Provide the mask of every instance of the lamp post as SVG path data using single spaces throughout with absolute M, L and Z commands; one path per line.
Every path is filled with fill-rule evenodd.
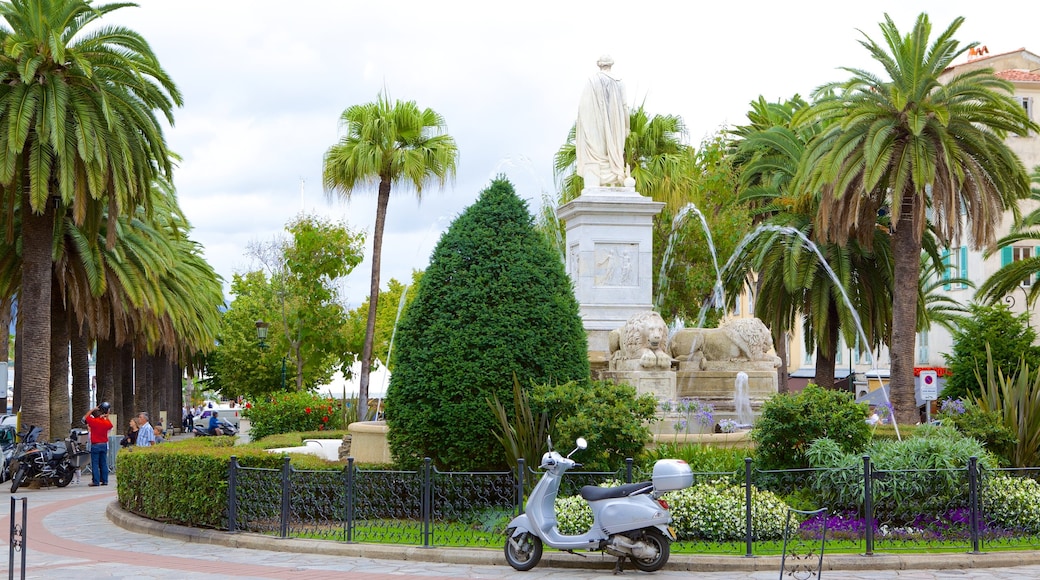
M 262 320 L 258 320 L 255 324 L 257 337 L 259 344 L 259 348 L 263 351 L 267 349 L 267 345 L 266 340 L 268 336 L 269 324 Z M 281 383 L 281 390 L 286 390 L 286 356 L 282 356 Z

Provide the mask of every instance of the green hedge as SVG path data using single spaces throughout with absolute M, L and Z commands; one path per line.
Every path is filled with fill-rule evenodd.
M 231 456 L 236 456 L 240 465 L 250 467 L 281 469 L 282 456 L 264 451 L 264 447 L 280 447 L 284 441 L 268 442 L 232 447 L 232 438 L 206 437 L 166 443 L 147 448 L 134 448 L 119 451 L 116 469 L 118 499 L 122 508 L 139 515 L 158 521 L 196 527 L 227 528 L 228 478 Z M 298 469 L 342 469 L 342 465 L 305 454 L 291 454 L 291 464 Z

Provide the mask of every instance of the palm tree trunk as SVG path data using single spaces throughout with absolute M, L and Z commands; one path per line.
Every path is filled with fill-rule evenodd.
M 91 388 L 91 381 L 89 371 L 89 339 L 87 335 L 86 325 L 72 324 L 76 330 L 70 333 L 71 345 L 71 359 L 73 383 L 72 388 L 72 422 L 75 426 L 80 420 L 91 408 L 90 392 Z M 98 398 L 96 403 L 100 403 L 102 399 Z
M 378 195 L 375 228 L 373 239 L 372 262 L 372 270 L 370 288 L 370 302 L 361 362 L 361 374 L 359 382 L 358 407 L 358 414 L 359 420 L 365 420 L 368 415 L 368 399 L 370 375 L 380 283 L 381 246 L 391 186 L 389 179 L 383 178 L 380 183 Z
M 780 333 L 779 339 L 775 339 L 775 350 L 781 362 L 777 369 L 778 389 L 778 393 L 782 394 L 786 394 L 790 392 L 789 379 L 789 352 L 787 346 L 788 333 L 785 330 Z
M 893 315 L 890 351 L 891 360 L 890 375 L 890 397 L 894 408 L 896 420 L 901 424 L 914 424 L 920 421 L 916 400 L 913 371 L 916 334 L 917 308 L 921 246 L 921 241 L 913 226 L 913 215 L 917 212 L 916 204 L 921 203 L 917 195 L 907 194 L 912 201 L 905 199 L 899 221 L 893 233 L 892 250 L 894 257 L 894 279 L 896 287 L 892 307 Z
M 20 370 L 18 376 L 21 383 L 19 407 L 14 411 L 22 413 L 21 424 L 26 425 L 35 425 L 45 429 L 50 428 L 50 371 L 52 252 L 52 243 L 55 208 L 49 199 L 41 215 L 32 211 L 28 191 L 28 184 L 24 183 L 21 202 L 23 255 L 22 286 L 19 296 L 19 315 L 21 331 L 19 364 Z M 43 432 L 39 440 L 49 440 L 51 433 Z
M 97 382 L 97 399 L 101 401 L 108 400 L 112 406 L 112 412 L 117 414 L 121 417 L 124 410 L 122 404 L 121 391 L 116 387 L 118 363 L 117 351 L 112 338 L 98 338 L 97 343 L 96 372 Z
M 134 383 L 134 366 L 133 347 L 131 343 L 120 347 L 118 351 L 119 359 L 117 370 L 118 386 L 122 394 L 122 402 L 126 419 L 123 423 L 128 423 L 128 420 L 135 417 L 138 412 L 144 410 L 136 405 Z
M 50 398 L 49 402 L 50 414 L 50 430 L 51 438 L 66 437 L 71 426 L 71 405 L 69 389 L 69 361 L 70 335 L 68 325 L 68 314 L 62 293 L 52 291 L 51 300 L 50 374 Z
M 151 412 L 148 406 L 147 391 L 147 385 L 145 355 L 137 353 L 137 348 L 135 345 L 134 350 L 135 353 L 133 361 L 132 381 L 133 385 L 135 415 L 139 412 Z

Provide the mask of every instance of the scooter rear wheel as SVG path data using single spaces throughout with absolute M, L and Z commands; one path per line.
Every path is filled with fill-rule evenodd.
M 633 556 L 630 559 L 635 567 L 640 570 L 646 572 L 653 572 L 659 570 L 667 563 L 670 553 L 670 540 L 663 535 L 659 530 L 653 528 L 643 529 L 642 537 L 638 539 L 657 549 L 657 557 L 638 559 Z
M 504 550 L 506 559 L 510 566 L 519 571 L 528 571 L 537 565 L 542 555 L 543 549 L 541 539 L 527 531 L 517 536 L 513 536 L 514 529 L 510 527 L 507 531 L 507 537 Z

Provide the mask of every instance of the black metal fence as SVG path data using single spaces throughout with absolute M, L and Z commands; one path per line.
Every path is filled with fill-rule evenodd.
M 521 464 L 516 471 L 454 473 L 437 471 L 428 458 L 417 471 L 371 470 L 357 468 L 351 458 L 341 471 L 296 470 L 286 456 L 280 469 L 243 468 L 232 456 L 229 477 L 228 530 L 351 542 L 388 543 L 428 547 L 469 546 L 501 547 L 508 520 L 522 511 L 525 492 L 541 474 Z M 981 471 L 974 457 L 966 467 L 943 470 L 876 470 L 866 455 L 860 468 L 758 471 L 747 458 L 743 471 L 694 474 L 694 485 L 720 480 L 742 488 L 743 539 L 681 537 L 673 549 L 680 552 L 743 555 L 781 554 L 784 546 L 781 537 L 764 537 L 756 518 L 758 490 L 774 490 L 791 500 L 791 491 L 800 490 L 793 500 L 814 505 L 792 505 L 795 509 L 827 508 L 826 521 L 805 520 L 799 532 L 809 538 L 826 528 L 828 551 L 875 553 L 942 549 L 975 552 L 987 549 L 1040 548 L 1040 508 L 1035 515 L 1036 525 L 996 525 L 983 508 L 992 483 L 1002 474 L 1016 479 L 1040 479 L 1040 468 Z M 560 497 L 575 494 L 581 486 L 613 480 L 626 483 L 651 477 L 639 471 L 630 458 L 618 472 L 568 472 Z

